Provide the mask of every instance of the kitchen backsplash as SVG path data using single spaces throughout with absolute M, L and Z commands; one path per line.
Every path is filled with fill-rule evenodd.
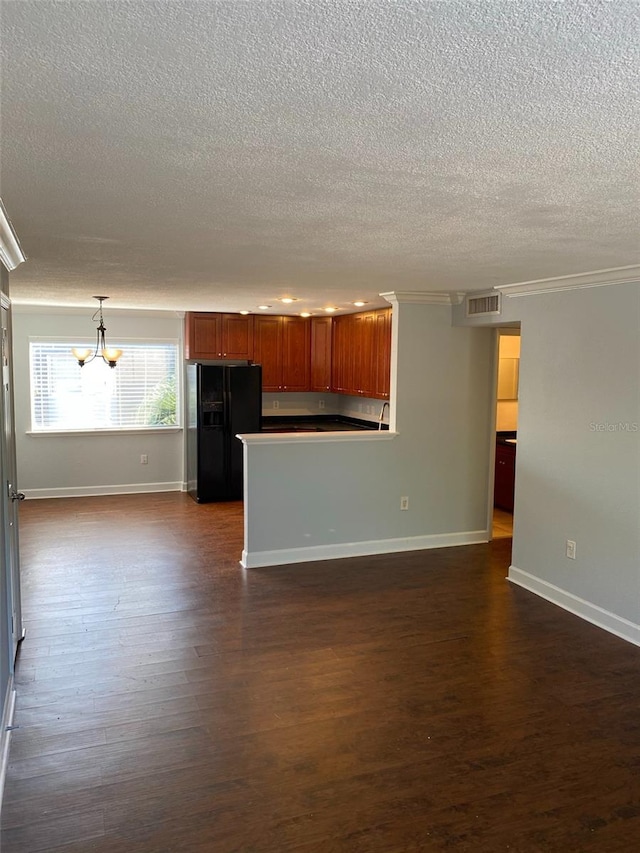
M 262 412 L 263 416 L 329 415 L 334 414 L 370 421 L 377 421 L 383 404 L 381 400 L 348 396 L 339 394 L 327 393 L 304 392 L 296 393 L 289 392 L 281 394 L 273 393 L 262 393 Z M 384 423 L 388 423 L 388 405 L 385 409 Z

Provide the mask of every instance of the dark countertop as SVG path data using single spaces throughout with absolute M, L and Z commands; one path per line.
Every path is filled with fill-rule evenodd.
M 313 415 L 309 416 L 262 416 L 262 432 L 314 432 L 378 430 L 378 423 L 335 415 Z M 387 431 L 389 425 L 383 424 L 382 429 Z

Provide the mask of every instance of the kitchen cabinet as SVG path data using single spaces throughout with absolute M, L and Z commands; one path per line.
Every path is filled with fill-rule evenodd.
M 349 354 L 350 356 L 349 337 L 353 323 L 350 315 L 334 319 L 332 327 L 332 357 L 331 388 L 332 392 L 347 394 L 351 386 Z
M 210 360 L 249 360 L 253 358 L 254 319 L 251 315 L 191 312 L 186 314 L 185 329 L 185 358 L 189 360 L 199 359 Z
M 374 398 L 389 399 L 391 340 L 391 309 L 377 310 L 335 318 L 333 322 L 333 343 L 332 390 L 338 393 Z
M 332 346 L 332 317 L 312 317 L 311 322 L 311 348 L 310 371 L 310 391 L 321 392 L 331 390 Z
M 353 316 L 355 323 L 353 331 L 354 337 L 353 372 L 353 388 L 356 394 L 360 396 L 370 397 L 374 396 L 375 377 L 373 344 L 374 340 L 375 312 L 368 311 Z
M 310 332 L 311 328 L 308 318 L 289 316 L 269 316 L 254 317 L 254 337 L 253 358 L 255 362 L 262 365 L 263 377 L 263 391 L 275 392 L 280 391 L 308 391 L 310 386 Z
M 263 392 L 299 391 L 332 392 L 363 397 L 389 399 L 391 344 L 391 308 L 341 316 L 337 318 L 325 317 L 304 318 L 297 316 L 265 315 L 261 316 L 217 313 L 193 312 L 187 314 L 185 333 L 185 358 L 189 360 L 250 360 L 262 365 Z
M 389 399 L 390 391 L 391 345 L 391 308 L 375 312 L 374 343 L 373 342 L 374 398 Z
M 494 489 L 494 506 L 510 512 L 514 511 L 516 445 L 498 441 L 496 448 Z

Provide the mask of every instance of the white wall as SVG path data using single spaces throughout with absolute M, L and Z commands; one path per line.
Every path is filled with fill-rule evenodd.
M 270 441 L 260 436 L 246 441 L 245 537 L 244 565 L 256 566 L 365 553 L 381 553 L 487 540 L 486 517 L 489 465 L 486 449 L 489 445 L 493 344 L 490 330 L 452 328 L 449 306 L 401 303 L 394 306 L 392 392 L 395 403 L 395 431 L 385 434 L 357 434 L 330 442 L 314 435 L 282 436 Z M 400 511 L 400 496 L 409 496 L 410 510 Z
M 95 324 L 91 322 L 91 310 L 43 308 L 13 305 L 16 434 L 19 485 L 29 498 L 179 489 L 183 487 L 184 456 L 182 430 L 159 434 L 151 432 L 107 434 L 92 433 L 69 435 L 30 435 L 29 358 L 29 336 L 92 337 L 95 333 Z M 182 318 L 174 313 L 109 310 L 105 308 L 108 341 L 118 338 L 142 339 L 147 338 L 182 340 Z M 140 465 L 140 454 L 148 454 L 148 465 Z
M 613 631 L 640 644 L 640 285 L 628 284 L 537 295 L 510 300 L 518 303 L 522 318 L 522 340 L 514 534 L 511 579 Z M 564 555 L 567 538 L 577 542 L 577 560 L 570 560 Z

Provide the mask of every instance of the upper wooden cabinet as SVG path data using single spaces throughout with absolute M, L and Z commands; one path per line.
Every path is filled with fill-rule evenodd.
M 280 317 L 276 316 L 261 316 L 254 319 L 254 361 L 262 366 L 262 383 L 263 391 L 280 391 L 282 372 L 282 337 Z
M 219 359 L 236 360 L 251 360 L 253 356 L 254 330 L 254 319 L 252 315 L 208 313 L 187 313 L 185 331 L 185 358 L 215 360 Z
M 375 322 L 373 334 L 373 351 L 372 355 L 374 366 L 374 397 L 385 399 L 389 399 L 390 391 L 391 345 L 391 308 L 375 312 Z
M 225 314 L 219 313 L 190 313 L 186 314 L 185 357 L 190 360 L 250 360 L 262 365 L 263 390 L 271 392 L 294 391 L 332 392 L 372 398 L 389 399 L 391 342 L 391 308 L 335 317 L 302 318 L 298 316 Z
M 310 391 L 331 391 L 332 342 L 332 317 L 312 317 L 311 322 L 311 350 L 310 373 Z
M 338 393 L 375 398 L 388 399 L 390 386 L 391 321 L 391 309 L 383 309 L 333 318 L 333 327 L 332 390 Z
M 310 323 L 308 318 L 289 316 L 270 316 L 255 317 L 254 334 L 254 361 L 262 366 L 263 391 L 308 391 L 310 386 Z

